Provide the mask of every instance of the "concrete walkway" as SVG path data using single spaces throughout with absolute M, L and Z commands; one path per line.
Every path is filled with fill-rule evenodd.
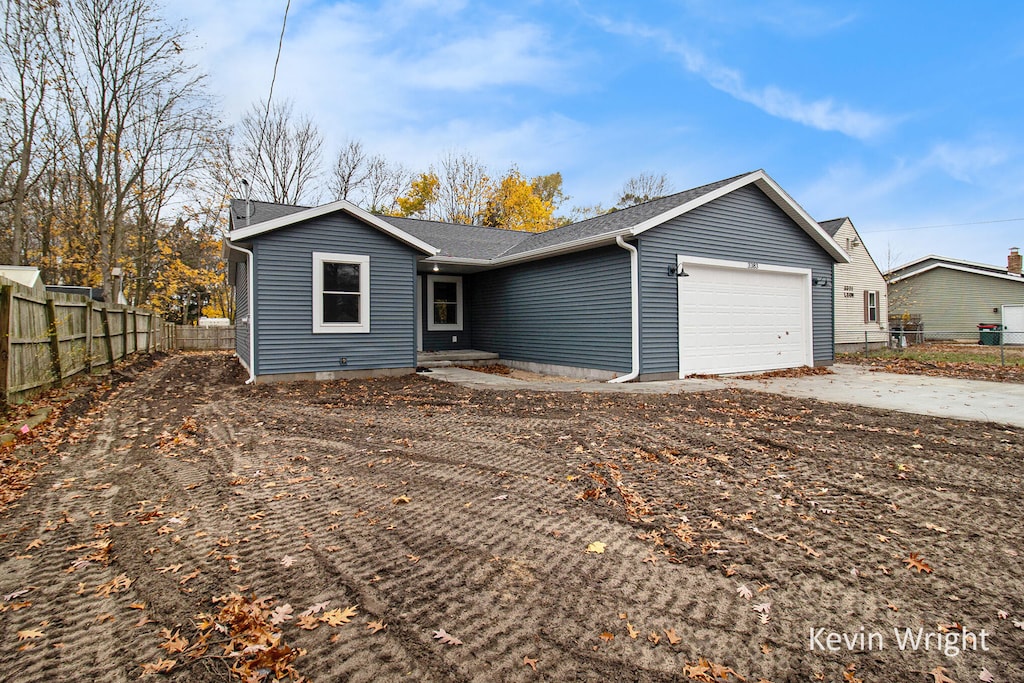
M 548 381 L 525 381 L 458 368 L 438 368 L 426 376 L 482 389 L 552 391 L 651 393 L 669 394 L 735 388 L 918 414 L 978 421 L 986 421 L 1024 427 L 1024 384 L 994 382 L 878 372 L 859 366 L 840 364 L 832 367 L 834 374 L 803 377 L 743 380 L 732 378 L 675 380 L 658 382 L 616 384 L 588 382 Z

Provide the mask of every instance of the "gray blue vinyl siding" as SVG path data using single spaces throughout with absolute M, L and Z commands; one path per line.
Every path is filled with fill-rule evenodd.
M 427 275 L 420 274 L 420 283 L 423 293 L 420 315 L 422 327 L 422 350 L 427 351 L 439 351 L 473 349 L 472 340 L 472 315 L 467 304 L 469 279 L 463 276 L 463 329 L 458 331 L 454 330 L 438 330 L 432 331 L 428 329 L 429 316 L 431 315 L 427 285 Z M 456 342 L 452 341 L 453 336 L 458 338 Z
M 250 363 L 249 350 L 249 330 L 248 317 L 250 313 L 248 309 L 248 283 L 247 262 L 241 262 L 231 262 L 230 265 L 235 268 L 235 349 L 237 355 L 246 366 Z
M 707 258 L 760 263 L 811 269 L 813 277 L 827 277 L 830 287 L 812 287 L 813 358 L 816 364 L 832 363 L 833 357 L 833 259 L 805 232 L 756 186 L 747 185 L 639 235 L 641 330 L 641 374 L 677 373 L 679 369 L 678 292 L 676 278 L 666 276 L 667 266 L 676 264 L 676 254 Z M 743 334 L 743 320 L 737 320 L 735 334 Z
M 629 254 L 619 247 L 607 247 L 589 251 L 511 266 L 466 277 L 463 290 L 470 303 L 469 312 L 473 320 L 473 344 L 476 349 L 499 353 L 504 360 L 560 365 L 625 373 L 631 370 L 631 307 Z
M 335 213 L 268 233 L 252 240 L 256 266 L 255 307 L 259 312 L 256 322 L 256 375 L 392 368 L 414 368 L 416 363 L 415 316 L 415 293 L 416 251 L 377 230 L 342 213 Z M 312 256 L 313 252 L 368 255 L 370 260 L 370 333 L 312 333 Z

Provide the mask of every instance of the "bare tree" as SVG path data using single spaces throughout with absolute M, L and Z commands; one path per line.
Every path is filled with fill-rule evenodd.
M 252 198 L 285 204 L 315 203 L 319 197 L 316 183 L 321 171 L 323 138 L 314 122 L 307 116 L 295 117 L 291 101 L 273 103 L 267 112 L 265 103 L 254 103 L 239 124 L 238 139 L 232 164 L 234 172 L 242 178 L 252 180 Z
M 3 162 L 2 176 L 6 186 L 0 201 L 8 205 L 10 232 L 10 264 L 21 265 L 28 226 L 27 212 L 30 191 L 43 172 L 43 165 L 37 161 L 48 157 L 39 153 L 39 139 L 50 94 L 49 83 L 55 70 L 46 46 L 46 37 L 55 21 L 55 7 L 49 3 L 29 2 L 25 0 L 8 0 L 5 7 L 3 31 L 0 35 L 0 105 L 3 109 L 2 126 Z
M 438 219 L 446 222 L 471 224 L 480 222 L 486 207 L 490 189 L 490 181 L 486 167 L 479 160 L 467 153 L 448 152 L 441 160 L 439 177 L 440 183 L 437 195 L 437 203 Z
M 349 140 L 342 147 L 338 153 L 328 183 L 328 189 L 334 199 L 348 199 L 354 201 L 360 190 L 364 188 L 369 176 L 369 159 L 361 142 L 357 140 Z
M 162 23 L 151 0 L 68 0 L 60 16 L 63 24 L 52 34 L 60 72 L 67 124 L 89 205 L 88 228 L 95 232 L 99 245 L 99 260 L 105 297 L 111 297 L 111 270 L 121 264 L 125 251 L 129 214 L 138 207 L 137 196 L 147 188 L 147 173 L 190 143 L 187 129 L 195 124 L 206 103 L 204 77 L 182 59 L 183 33 Z
M 624 183 L 615 207 L 621 209 L 665 196 L 672 192 L 670 181 L 664 173 L 657 175 L 646 173 L 642 173 L 631 178 Z
M 360 193 L 360 199 L 357 203 L 370 212 L 375 213 L 389 214 L 394 213 L 397 205 L 397 198 L 403 194 L 411 181 L 412 175 L 407 169 L 400 164 L 391 164 L 383 156 L 375 155 L 367 160 L 366 165 L 367 171 L 363 189 Z

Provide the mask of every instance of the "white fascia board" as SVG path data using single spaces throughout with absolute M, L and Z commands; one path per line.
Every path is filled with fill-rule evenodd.
M 1024 277 L 1009 274 L 999 273 L 947 263 L 936 263 L 889 280 L 887 284 L 894 284 L 932 270 L 937 268 L 941 268 L 1001 279 L 1018 283 L 1024 285 Z
M 753 182 L 823 248 L 839 263 L 850 263 L 850 258 L 834 239 L 767 174 L 761 169 L 740 178 L 711 192 L 707 193 L 638 224 L 631 229 L 631 234 L 635 236 L 726 195 Z
M 947 264 L 963 266 L 989 270 L 991 274 L 1000 274 L 992 271 L 998 271 L 1003 269 L 999 266 L 975 262 L 959 259 L 931 254 L 893 268 L 886 273 L 894 273 L 905 269 L 928 260 L 933 260 Z
M 431 256 L 435 255 L 440 251 L 431 245 L 401 230 L 346 200 L 339 200 L 334 202 L 311 208 L 278 218 L 230 231 L 228 237 L 233 242 L 255 236 L 338 211 L 342 211 L 361 221 L 418 250 Z

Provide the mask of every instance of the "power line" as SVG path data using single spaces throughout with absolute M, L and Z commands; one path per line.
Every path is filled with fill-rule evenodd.
M 1013 222 L 1024 221 L 1024 217 L 1020 218 L 1000 219 L 993 220 L 959 223 L 909 227 L 877 230 L 864 230 L 863 234 L 895 232 L 920 230 L 941 228 L 991 224 Z
M 266 128 L 269 118 L 271 103 L 283 45 L 283 40 L 285 33 L 291 0 L 287 0 L 280 33 L 279 38 L 279 43 L 277 49 L 267 101 L 258 139 L 256 153 L 253 162 L 253 169 L 250 183 L 246 192 L 246 200 L 247 206 L 249 201 L 252 184 L 254 184 L 257 166 L 262 150 L 262 144 L 265 134 Z

